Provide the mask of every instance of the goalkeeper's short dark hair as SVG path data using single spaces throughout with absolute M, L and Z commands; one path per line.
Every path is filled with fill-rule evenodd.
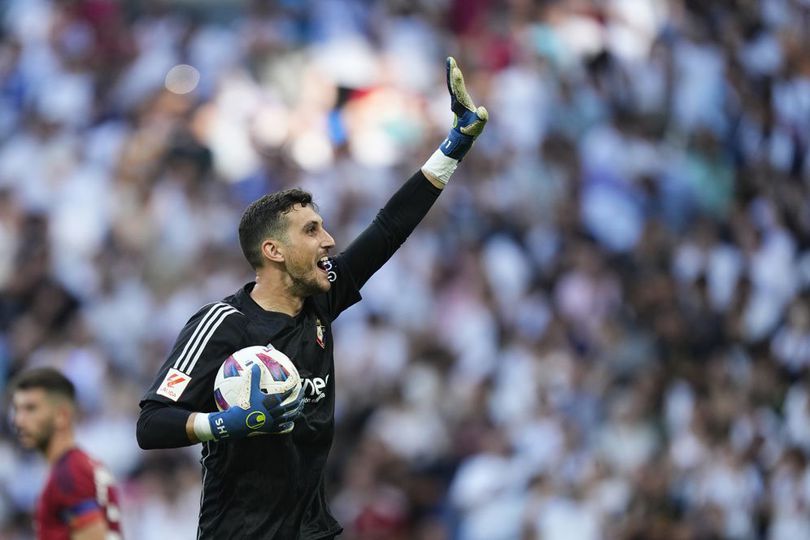
M 75 403 L 76 399 L 76 392 L 74 384 L 63 374 L 56 369 L 49 367 L 43 367 L 26 370 L 16 375 L 9 385 L 12 392 L 20 390 L 42 389 L 49 394 L 55 395 L 66 398 L 71 402 Z
M 315 207 L 310 193 L 297 188 L 293 188 L 266 195 L 255 201 L 248 206 L 241 218 L 238 231 L 241 248 L 245 257 L 254 269 L 260 268 L 263 264 L 261 245 L 265 239 L 270 238 L 285 241 L 287 233 L 287 221 L 285 216 L 297 205 L 304 207 L 310 205 Z

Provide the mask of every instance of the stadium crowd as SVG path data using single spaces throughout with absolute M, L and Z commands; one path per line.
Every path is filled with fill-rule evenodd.
M 351 540 L 807 539 L 810 535 L 810 60 L 810 0 L 443 0 L 205 1 L 157 0 L 8 0 L 0 5 L 0 374 L 2 382 L 25 366 L 55 365 L 78 385 L 83 415 L 80 444 L 107 463 L 122 485 L 125 534 L 130 538 L 193 538 L 199 501 L 199 449 L 142 452 L 134 440 L 137 404 L 181 326 L 204 302 L 230 294 L 252 276 L 238 249 L 236 226 L 245 204 L 266 192 L 296 185 L 312 191 L 340 250 L 374 215 L 397 185 L 424 161 L 444 135 L 448 118 L 442 58 L 452 53 L 464 70 L 471 95 L 490 110 L 491 122 L 431 213 L 391 262 L 366 285 L 363 301 L 336 321 L 337 423 L 330 478 L 333 510 Z M 0 539 L 30 538 L 30 512 L 44 476 L 44 464 L 17 447 L 7 422 L 0 427 Z

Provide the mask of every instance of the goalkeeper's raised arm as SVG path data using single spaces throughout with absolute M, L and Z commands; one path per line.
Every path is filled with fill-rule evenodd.
M 448 57 L 446 61 L 446 80 L 453 117 L 452 125 L 447 136 L 418 172 L 413 175 L 391 198 L 372 223 L 341 255 L 345 261 L 358 288 L 362 287 L 369 277 L 386 262 L 401 245 L 426 214 L 448 182 L 459 164 L 483 130 L 488 119 L 488 111 L 482 106 L 476 107 L 466 88 L 462 73 L 454 58 Z

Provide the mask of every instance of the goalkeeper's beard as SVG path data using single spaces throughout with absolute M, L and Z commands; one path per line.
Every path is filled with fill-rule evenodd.
M 301 298 L 305 298 L 317 294 L 327 292 L 331 289 L 331 284 L 324 273 L 323 279 L 321 279 L 321 271 L 317 268 L 311 272 L 299 273 L 291 269 L 288 269 L 288 274 L 292 282 L 290 289 L 293 295 Z

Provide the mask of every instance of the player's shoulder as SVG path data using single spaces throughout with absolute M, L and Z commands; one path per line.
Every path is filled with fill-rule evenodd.
M 187 326 L 201 327 L 206 331 L 211 331 L 217 329 L 237 329 L 242 327 L 246 324 L 247 317 L 239 307 L 232 299 L 232 296 L 223 300 L 209 303 L 204 305 L 196 311 L 189 320 Z
M 201 306 L 195 313 L 194 317 L 199 317 L 207 315 L 215 315 L 225 317 L 232 315 L 239 315 L 244 317 L 244 315 L 234 296 L 230 296 L 221 300 L 207 303 Z
M 69 493 L 73 492 L 78 484 L 92 477 L 95 466 L 94 460 L 85 452 L 78 448 L 72 448 L 65 453 L 54 465 L 52 475 L 54 487 L 61 493 Z
M 246 329 L 248 325 L 247 318 L 241 310 L 226 300 L 213 302 L 201 307 L 188 321 L 179 336 L 171 355 L 172 360 L 176 367 L 197 364 L 195 360 L 214 342 L 220 348 L 224 346 L 236 349 L 244 341 Z M 186 371 L 181 367 L 180 371 Z
M 57 462 L 54 466 L 54 470 L 74 470 L 81 467 L 85 467 L 92 464 L 92 458 L 84 451 L 81 448 L 73 447 L 66 452 Z

